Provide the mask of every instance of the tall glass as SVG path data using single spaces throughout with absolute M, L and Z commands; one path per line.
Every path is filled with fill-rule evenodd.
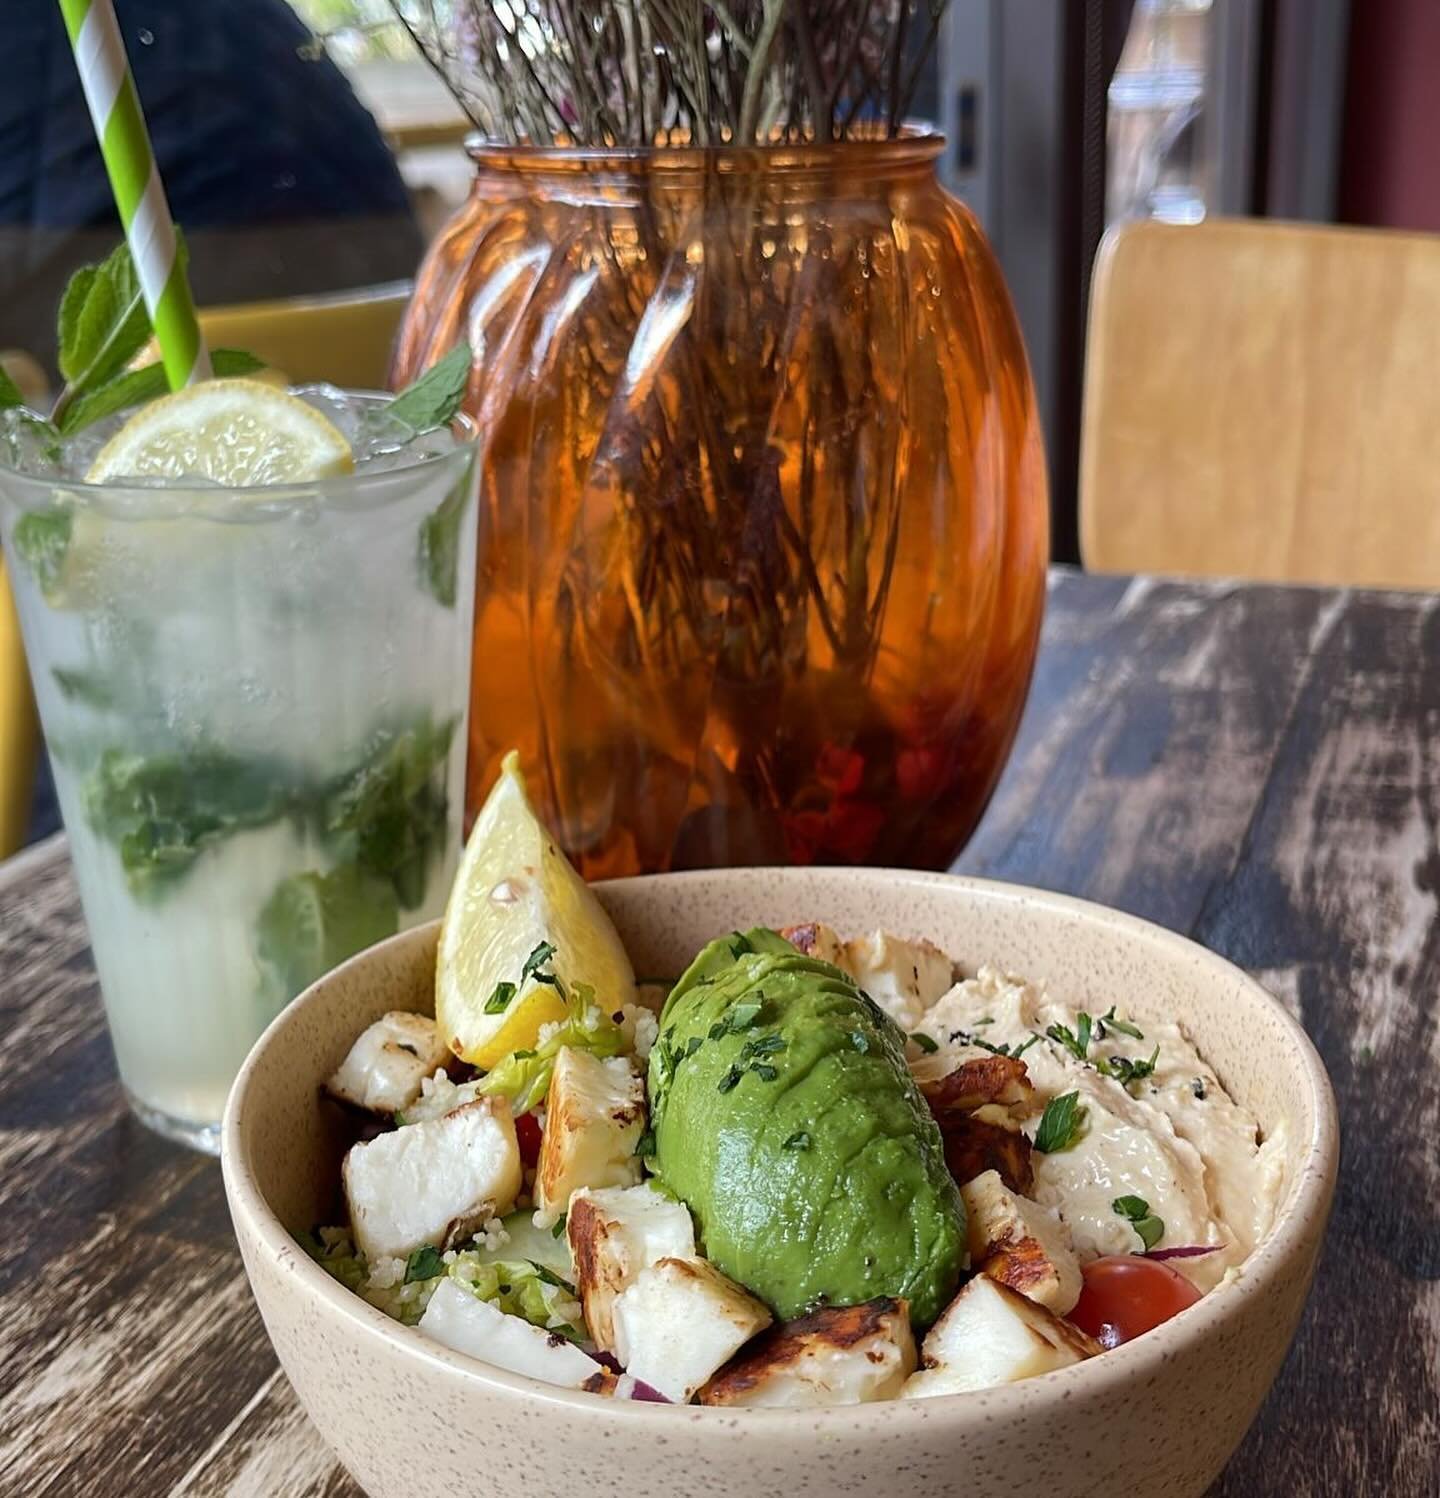
M 255 1037 L 293 994 L 357 949 L 440 912 L 456 861 L 462 813 L 474 569 L 474 452 L 447 433 L 358 466 L 353 474 L 295 487 L 93 485 L 0 461 L 0 518 L 32 675 L 121 1077 L 137 1114 L 159 1132 L 212 1151 L 228 1086 Z

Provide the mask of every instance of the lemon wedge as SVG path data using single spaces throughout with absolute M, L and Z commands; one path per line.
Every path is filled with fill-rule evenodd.
M 542 1025 L 562 1020 L 568 1011 L 556 987 L 523 972 L 531 955 L 544 943 L 555 949 L 542 970 L 555 974 L 569 991 L 577 982 L 592 985 L 598 1003 L 609 1013 L 636 999 L 633 970 L 616 930 L 591 890 L 574 870 L 531 807 L 514 750 L 503 761 L 500 775 L 474 825 L 446 906 L 439 940 L 436 987 L 436 1021 L 451 1048 L 467 1062 L 489 1069 L 515 1050 L 535 1048 Z
M 154 401 L 138 410 L 101 448 L 85 478 L 95 484 L 130 477 L 171 479 L 199 478 L 232 487 L 308 482 L 354 471 L 353 455 L 344 434 L 322 413 L 299 398 L 258 379 L 233 378 L 202 381 Z

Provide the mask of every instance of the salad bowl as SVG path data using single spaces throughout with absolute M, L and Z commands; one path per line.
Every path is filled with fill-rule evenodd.
M 813 919 L 845 932 L 881 927 L 936 942 L 969 966 L 987 963 L 1024 975 L 1099 1013 L 1118 1002 L 1142 1020 L 1178 1020 L 1233 1095 L 1283 1147 L 1272 1227 L 1238 1271 L 1187 1311 L 1106 1355 L 1017 1383 L 941 1397 L 808 1410 L 734 1409 L 621 1401 L 549 1386 L 454 1352 L 355 1297 L 308 1256 L 300 1236 L 333 1217 L 340 1158 L 351 1135 L 321 1089 L 359 1031 L 391 1009 L 432 1010 L 437 927 L 421 927 L 369 949 L 317 982 L 271 1023 L 232 1088 L 222 1132 L 226 1192 L 250 1283 L 281 1364 L 319 1432 L 373 1498 L 518 1492 L 533 1498 L 726 1494 L 741 1498 L 893 1492 L 1045 1498 L 1117 1491 L 1180 1498 L 1203 1493 L 1242 1439 L 1283 1363 L 1307 1297 L 1333 1194 L 1339 1146 L 1334 1102 L 1322 1063 L 1295 1019 L 1239 969 L 1182 937 L 1108 909 L 1050 893 L 952 876 L 875 869 L 730 869 L 632 878 L 595 886 L 639 973 L 677 973 L 699 947 L 722 931 Z

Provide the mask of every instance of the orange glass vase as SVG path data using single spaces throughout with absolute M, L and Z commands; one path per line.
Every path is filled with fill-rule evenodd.
M 431 248 L 402 331 L 392 377 L 403 385 L 465 336 L 476 350 L 468 406 L 483 436 L 468 795 L 472 817 L 508 748 L 516 745 L 548 821 L 586 877 L 719 864 L 829 861 L 944 867 L 960 850 L 985 806 L 1012 742 L 1031 674 L 1044 596 L 1048 502 L 1035 402 L 1022 341 L 999 269 L 973 217 L 936 182 L 937 136 L 819 146 L 626 152 L 477 148 L 474 193 Z

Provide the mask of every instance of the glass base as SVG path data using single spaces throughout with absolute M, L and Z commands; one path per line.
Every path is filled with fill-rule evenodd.
M 220 1124 L 216 1123 L 204 1124 L 170 1115 L 145 1104 L 126 1088 L 126 1097 L 133 1112 L 148 1128 L 174 1142 L 213 1156 L 220 1154 Z

